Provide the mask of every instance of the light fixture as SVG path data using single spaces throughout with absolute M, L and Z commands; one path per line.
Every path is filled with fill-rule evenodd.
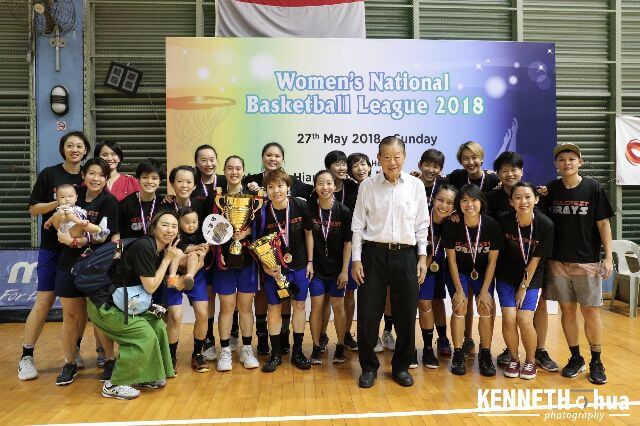
M 51 89 L 50 99 L 51 109 L 54 113 L 60 116 L 66 114 L 69 109 L 69 94 L 66 88 L 62 86 L 58 85 Z

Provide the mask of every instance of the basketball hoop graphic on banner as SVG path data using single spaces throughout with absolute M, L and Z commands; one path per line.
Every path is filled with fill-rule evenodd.
M 631 116 L 616 116 L 616 183 L 619 185 L 640 185 L 640 175 L 639 171 L 640 161 L 640 118 Z

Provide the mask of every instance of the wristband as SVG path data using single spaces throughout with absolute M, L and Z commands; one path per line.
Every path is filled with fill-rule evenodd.
M 313 260 L 308 260 L 307 263 L 313 263 Z
M 77 238 L 72 238 L 71 246 L 69 247 L 74 248 L 78 248 L 78 242 Z

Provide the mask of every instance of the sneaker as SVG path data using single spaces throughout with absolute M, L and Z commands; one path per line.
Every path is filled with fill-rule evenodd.
M 306 370 L 310 369 L 311 365 L 311 363 L 309 359 L 305 356 L 302 350 L 303 349 L 297 349 L 292 352 L 292 354 L 291 359 L 293 363 L 297 368 L 302 370 Z
M 78 373 L 77 365 L 69 363 L 65 363 L 61 371 L 56 380 L 56 385 L 67 385 L 73 382 Z
M 505 377 L 512 378 L 516 378 L 520 376 L 520 363 L 516 361 L 510 361 L 505 368 L 503 373 Z M 527 365 L 525 362 L 525 366 Z
M 438 355 L 440 356 L 447 357 L 452 355 L 452 350 L 450 342 L 448 338 L 446 337 L 438 337 L 437 340 L 437 347 Z
M 497 364 L 503 366 L 508 366 L 511 362 L 511 354 L 508 348 L 504 348 L 503 352 L 497 357 Z
M 97 348 L 96 351 L 97 353 L 96 364 L 98 368 L 104 368 L 105 363 L 107 359 L 106 360 L 106 355 L 104 349 L 102 348 Z
M 464 352 L 461 350 L 458 351 L 454 351 L 452 358 L 451 365 L 451 372 L 456 375 L 466 375 L 466 369 Z
M 35 366 L 34 356 L 24 356 L 19 362 L 18 376 L 20 380 L 24 381 L 33 379 L 38 377 L 38 372 Z
M 177 359 L 176 357 L 172 357 L 171 359 L 172 363 L 172 366 L 174 370 L 174 374 L 176 375 L 178 374 L 177 365 Z
M 322 352 L 325 352 L 329 343 L 329 339 L 327 334 L 321 334 L 319 340 L 319 345 L 321 349 Z
M 75 358 L 75 363 L 78 369 L 81 369 L 85 367 L 85 362 L 83 358 L 81 357 L 79 348 L 76 349 Z
M 124 385 L 112 385 L 110 381 L 104 383 L 102 390 L 102 396 L 106 398 L 114 398 L 124 400 L 129 400 L 137 398 L 140 394 L 140 391 L 130 386 Z
M 166 379 L 161 379 L 163 380 L 159 380 L 150 382 L 141 383 L 133 385 L 133 386 L 137 388 L 150 389 L 160 389 L 165 387 L 166 385 Z
M 569 360 L 567 364 L 562 370 L 561 375 L 565 377 L 572 378 L 576 377 L 579 373 L 586 370 L 584 358 L 582 356 L 576 357 L 572 356 Z
M 535 378 L 537 374 L 537 368 L 535 363 L 531 362 L 525 362 L 521 371 L 520 372 L 519 376 L 521 379 L 530 380 Z
M 388 350 L 393 351 L 395 350 L 395 339 L 391 331 L 385 331 L 387 330 L 383 331 L 382 340 L 384 348 Z
M 475 349 L 475 343 L 472 338 L 469 338 L 465 337 L 463 343 L 462 348 L 465 358 L 468 358 L 473 356 Z
M 257 333 L 258 342 L 257 345 L 257 354 L 260 356 L 269 355 L 270 351 L 269 342 L 269 338 L 267 333 Z
M 241 348 L 240 354 L 240 361 L 246 369 L 253 369 L 259 367 L 259 363 L 254 354 L 251 345 L 246 345 Z
M 230 338 L 229 347 L 231 351 L 231 352 L 235 352 L 238 348 L 239 344 L 239 339 L 240 338 L 231 336 Z
M 321 346 L 315 346 L 314 344 L 310 360 L 310 364 L 313 365 L 321 365 L 322 363 L 322 351 L 323 353 Z
M 536 364 L 546 371 L 551 372 L 555 372 L 559 371 L 559 367 L 557 363 L 551 359 L 547 351 L 543 349 L 537 349 L 535 353 L 535 358 Z
M 202 354 L 204 358 L 205 361 L 215 361 L 217 358 L 217 354 L 215 348 L 215 346 L 211 340 L 207 339 L 206 339 Z
M 217 362 L 216 370 L 221 372 L 228 371 L 232 371 L 232 353 L 229 347 L 224 347 L 226 348 L 221 348 L 219 356 Z
M 375 347 L 374 348 L 374 352 L 378 353 L 384 351 L 384 347 L 381 339 L 379 336 Z
M 417 359 L 417 349 L 414 350 L 414 355 L 408 367 L 409 369 L 413 369 L 418 368 L 419 365 Z
M 195 354 L 197 355 L 192 355 L 191 364 L 192 368 L 197 372 L 200 373 L 204 373 L 209 371 L 209 367 L 208 363 L 204 360 L 204 358 L 202 354 Z
M 430 369 L 437 369 L 439 366 L 439 361 L 436 357 L 435 355 L 432 347 L 425 347 L 423 351 L 422 362 L 422 364 L 426 367 Z
M 589 379 L 591 383 L 599 385 L 607 383 L 606 373 L 605 375 L 605 369 L 601 361 L 599 359 L 598 361 L 592 360 L 589 365 Z
M 332 362 L 335 363 L 342 363 L 346 362 L 346 346 L 344 345 L 337 344 L 336 347 L 335 351 L 332 358 Z
M 291 332 L 287 331 L 285 332 L 281 332 L 280 338 L 281 340 L 281 353 L 282 355 L 290 353 L 291 347 L 289 339 L 290 333 Z
M 283 363 L 282 358 L 280 355 L 274 355 L 272 354 L 268 360 L 263 364 L 262 368 L 262 372 L 266 372 L 268 373 L 276 371 L 277 367 Z
M 100 382 L 105 382 L 110 380 L 115 366 L 115 360 L 106 360 L 104 365 L 104 369 L 100 378 Z
M 358 349 L 358 342 L 354 339 L 352 334 L 350 333 L 345 333 L 344 344 L 349 350 L 353 351 L 357 351 Z
M 478 361 L 479 366 L 481 375 L 489 377 L 496 375 L 496 369 L 492 361 L 491 354 L 490 350 L 485 348 L 486 349 L 481 349 Z

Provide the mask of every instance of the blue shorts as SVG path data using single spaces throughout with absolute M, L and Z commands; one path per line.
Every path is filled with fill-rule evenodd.
M 55 291 L 55 280 L 58 261 L 60 253 L 59 251 L 54 251 L 43 249 L 39 249 L 38 256 L 38 261 L 36 269 L 38 282 L 37 283 L 37 291 Z
M 306 268 L 301 269 L 288 272 L 285 275 L 289 282 L 296 285 L 299 290 L 297 294 L 293 296 L 293 300 L 300 301 L 305 301 L 309 290 L 309 281 L 306 276 Z M 277 286 L 274 278 L 267 274 L 264 275 L 264 288 L 267 296 L 268 304 L 273 305 L 281 304 L 282 301 L 278 298 L 276 291 L 277 291 Z
M 204 268 L 206 283 L 207 286 L 214 286 L 215 288 L 215 282 L 214 277 L 216 272 L 216 268 L 213 264 L 210 269 L 206 270 Z M 205 262 L 205 268 L 207 264 Z
M 477 280 L 472 280 L 469 275 L 462 273 L 459 274 L 460 279 L 465 295 L 469 296 L 469 292 L 472 287 L 475 296 L 478 296 L 482 287 L 484 272 L 482 272 Z M 453 299 L 455 292 L 455 287 L 452 279 L 446 283 L 450 295 Z M 489 285 L 489 295 L 493 298 L 495 284 L 495 280 Z
M 186 294 L 191 303 L 201 301 L 207 301 L 208 299 L 206 280 L 206 271 L 202 269 L 195 275 L 194 279 L 195 283 L 192 289 L 188 291 L 179 291 L 173 288 L 166 288 L 166 300 L 167 306 L 176 306 L 182 304 L 183 294 Z
M 446 294 L 445 289 L 446 283 L 450 282 L 451 280 L 450 276 L 447 270 L 441 264 L 440 270 L 436 273 L 431 273 L 426 276 L 424 283 L 420 286 L 418 300 L 430 300 L 437 299 L 442 300 L 446 298 Z
M 337 279 L 322 279 L 313 277 L 311 281 L 309 287 L 309 291 L 312 296 L 316 296 L 321 295 L 328 294 L 332 297 L 344 297 L 346 288 L 338 289 Z
M 75 278 L 71 273 L 70 269 L 63 268 L 59 268 L 56 272 L 55 279 L 55 288 L 54 292 L 55 296 L 59 297 L 70 298 L 81 298 L 86 296 L 83 293 L 79 291 L 75 285 Z
M 501 281 L 497 281 L 496 287 L 501 307 L 507 307 L 514 308 L 516 307 L 515 298 L 515 294 L 518 288 L 508 283 Z M 536 310 L 540 293 L 540 289 L 527 289 L 524 300 L 521 307 L 518 309 L 523 310 L 535 311 Z
M 223 295 L 231 295 L 237 292 L 246 293 L 256 293 L 258 289 L 258 283 L 257 270 L 255 264 L 252 264 L 243 268 L 230 268 L 226 270 L 216 270 L 216 280 L 213 287 L 216 293 Z
M 358 289 L 358 285 L 356 281 L 353 279 L 352 274 L 352 261 L 350 260 L 348 268 L 348 280 L 346 288 L 346 290 L 350 291 L 354 291 Z

